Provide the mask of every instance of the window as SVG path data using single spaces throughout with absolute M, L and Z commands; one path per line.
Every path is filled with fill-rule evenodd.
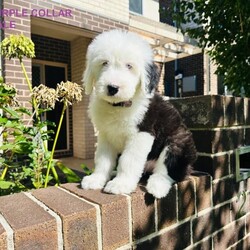
M 142 0 L 129 0 L 129 9 L 130 11 L 138 14 L 142 14 Z
M 243 146 L 245 147 L 241 147 L 236 150 L 236 181 L 239 181 L 247 179 L 249 176 L 250 178 L 250 146 Z

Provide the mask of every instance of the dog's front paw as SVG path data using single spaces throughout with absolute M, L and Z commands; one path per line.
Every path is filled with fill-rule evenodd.
M 103 176 L 102 175 L 93 173 L 92 175 L 88 176 L 86 176 L 82 179 L 81 186 L 83 189 L 102 189 L 104 186 L 106 182 L 106 178 Z
M 165 197 L 168 193 L 174 182 L 169 176 L 169 179 L 159 174 L 152 174 L 149 179 L 146 187 L 147 191 L 155 197 L 160 199 L 161 198 Z
M 137 183 L 136 181 L 132 181 L 131 179 L 125 178 L 117 177 L 112 180 L 108 182 L 104 189 L 105 192 L 115 194 L 129 194 L 136 189 Z

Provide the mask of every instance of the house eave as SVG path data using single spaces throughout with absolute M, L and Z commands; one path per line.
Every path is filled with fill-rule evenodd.
M 196 54 L 201 53 L 201 49 L 197 47 L 197 42 L 189 37 L 185 36 L 174 27 L 167 24 L 162 23 L 151 20 L 142 16 L 130 13 L 130 17 L 129 28 L 130 30 L 140 34 L 148 41 L 154 50 L 155 60 L 165 62 L 170 61 L 192 55 Z

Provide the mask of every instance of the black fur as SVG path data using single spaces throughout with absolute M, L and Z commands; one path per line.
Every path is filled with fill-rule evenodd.
M 186 178 L 186 176 L 190 174 L 192 165 L 196 159 L 196 150 L 192 136 L 191 132 L 189 131 L 183 123 L 182 119 L 178 112 L 173 106 L 173 105 L 158 95 L 155 95 L 152 99 L 148 110 L 145 115 L 144 119 L 141 124 L 138 125 L 139 130 L 152 134 L 155 138 L 151 151 L 148 155 L 147 160 L 157 160 L 159 156 L 163 149 L 167 146 L 169 147 L 166 157 L 165 162 L 170 177 L 176 181 L 181 181 Z
M 160 77 L 158 66 L 157 68 L 156 64 L 152 63 L 147 66 L 147 74 L 149 79 L 148 90 L 150 94 L 156 87 L 159 81 L 159 75 Z

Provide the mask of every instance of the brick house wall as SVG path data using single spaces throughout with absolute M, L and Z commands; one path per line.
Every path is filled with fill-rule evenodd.
M 70 47 L 71 45 L 69 41 L 48 37 L 43 36 L 35 34 L 31 34 L 31 38 L 35 45 L 35 55 L 36 55 L 34 59 L 47 61 L 64 63 L 68 65 L 67 68 L 67 74 L 68 72 L 67 78 L 71 80 L 71 64 L 70 51 Z
M 186 58 L 177 59 L 176 66 L 177 64 L 177 71 L 182 72 L 184 78 L 185 77 L 196 75 L 196 91 L 194 92 L 185 92 L 183 93 L 183 97 L 187 96 L 202 95 L 203 95 L 204 91 L 204 67 L 203 54 L 202 53 L 191 56 L 185 57 Z M 165 93 L 170 96 L 175 96 L 175 63 L 176 62 L 173 61 L 165 63 L 165 81 L 164 79 L 165 85 Z
M 129 12 L 128 11 L 128 2 L 120 2 L 117 0 L 112 0 L 99 5 L 99 2 L 80 1 L 76 0 L 72 1 L 63 0 L 59 2 L 50 0 L 39 1 L 35 0 L 27 1 L 28 0 L 9 1 L 3 0 L 3 9 L 16 9 L 20 11 L 25 8 L 29 14 L 34 9 L 38 10 L 42 9 L 46 9 L 58 11 L 70 8 L 72 17 L 54 17 L 47 16 L 39 17 L 23 16 L 19 17 L 13 16 L 4 16 L 3 20 L 8 23 L 11 21 L 15 21 L 15 28 L 4 29 L 3 37 L 7 37 L 11 34 L 22 34 L 33 39 L 36 45 L 36 59 L 68 63 L 68 79 L 78 83 L 82 85 L 82 73 L 84 69 L 85 61 L 85 57 L 87 46 L 93 37 L 99 33 L 111 29 L 128 29 Z M 86 113 L 88 102 L 88 97 L 84 96 L 83 101 L 75 106 L 70 114 L 70 125 L 72 129 L 70 129 L 70 150 L 65 155 L 73 155 L 84 159 L 93 158 L 96 139 L 94 135 L 93 128 Z M 22 105 L 31 108 L 29 101 L 30 99 L 30 94 L 17 60 L 10 60 L 4 59 L 3 66 L 3 74 L 6 82 L 11 82 L 18 88 L 18 98 Z M 69 41 L 63 41 L 55 37 L 47 37 L 37 34 L 32 34 L 31 30 L 36 23 L 42 23 L 40 30 L 50 28 L 50 24 L 67 25 L 64 27 L 75 29 L 74 37 Z M 28 59 L 24 59 L 28 77 L 32 79 L 32 60 Z M 64 52 L 59 55 L 59 49 Z M 55 29 L 55 35 L 59 31 Z M 63 29 L 61 26 L 56 29 Z M 104 8 L 99 6 L 107 6 Z M 53 36 L 53 32 L 49 35 Z
M 96 140 L 93 126 L 89 118 L 87 113 L 87 109 L 89 101 L 89 96 L 84 95 L 82 101 L 73 106 L 73 130 L 74 132 L 73 137 L 73 141 L 74 145 L 73 147 L 74 151 L 73 156 L 85 159 L 89 159 L 93 158 L 94 152 L 94 147 Z M 72 70 L 72 81 L 80 83 L 82 82 L 82 69 L 85 68 L 85 59 L 87 47 L 91 40 L 92 39 L 81 37 L 71 42 L 71 60 L 74 67 Z

